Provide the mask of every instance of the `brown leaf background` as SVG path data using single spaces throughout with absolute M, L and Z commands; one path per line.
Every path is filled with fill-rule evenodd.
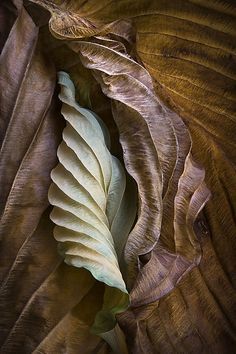
M 91 0 L 85 1 L 50 1 L 49 5 L 56 3 L 59 9 L 66 10 L 70 4 L 70 11 L 78 14 L 87 23 L 92 23 L 96 27 L 101 27 L 117 20 L 131 17 L 136 30 L 136 44 L 135 49 L 139 58 L 152 75 L 157 96 L 182 117 L 191 133 L 193 160 L 205 168 L 207 185 L 213 196 L 195 224 L 194 230 L 197 235 L 202 256 L 199 266 L 192 269 L 168 295 L 159 294 L 158 301 L 131 309 L 119 317 L 119 322 L 127 336 L 130 352 L 137 353 L 170 353 L 174 352 L 187 353 L 211 352 L 228 353 L 234 352 L 235 344 L 236 309 L 235 302 L 235 190 L 235 145 L 234 141 L 235 117 L 235 27 L 235 5 L 233 1 L 216 1 L 204 2 L 200 0 L 192 1 L 138 1 L 120 0 L 115 2 L 106 0 L 99 1 Z M 171 268 L 176 272 L 184 265 L 175 257 L 176 240 L 173 236 L 173 223 L 169 223 L 169 216 L 174 214 L 173 204 L 177 189 L 176 185 L 183 169 L 183 164 L 186 155 L 183 155 L 174 179 L 173 189 L 163 201 L 163 217 L 158 247 L 144 262 L 143 274 L 150 268 L 158 270 L 153 279 L 154 291 L 158 290 L 160 281 L 156 274 L 168 274 Z M 30 306 L 25 318 L 27 322 L 22 321 L 10 335 L 3 353 L 21 352 L 23 342 L 25 353 L 36 344 L 32 342 L 34 329 L 29 337 L 24 336 L 29 327 L 27 320 L 34 313 Z M 67 347 L 72 353 L 79 348 L 80 340 L 68 329 L 67 334 L 60 326 L 53 330 L 57 335 L 52 337 L 48 336 L 42 346 L 45 353 L 59 350 L 58 343 L 65 343 L 65 338 L 72 333 Z M 187 151 L 190 146 L 183 126 L 179 125 L 178 138 L 183 150 Z M 58 11 L 54 11 L 51 26 L 52 31 L 56 30 Z M 60 23 L 60 33 L 67 35 L 68 28 L 64 30 Z M 109 103 L 105 99 L 104 108 L 109 113 Z M 6 296 L 11 301 L 9 306 L 19 302 Z M 106 345 L 94 338 L 95 345 Z M 85 282 L 89 288 L 90 280 L 85 275 Z M 41 310 L 53 306 L 45 303 Z M 17 292 L 9 287 L 9 295 Z M 137 293 L 142 295 L 142 287 L 138 287 Z M 78 67 L 76 56 L 74 69 Z M 71 305 L 75 299 L 71 293 Z M 15 279 L 15 286 L 19 286 L 19 282 Z M 58 296 L 58 289 L 52 297 Z M 52 289 L 48 284 L 45 289 Z M 3 327 L 7 326 L 3 319 Z M 8 252 L 9 246 L 4 248 Z M 65 57 L 74 57 L 70 54 Z

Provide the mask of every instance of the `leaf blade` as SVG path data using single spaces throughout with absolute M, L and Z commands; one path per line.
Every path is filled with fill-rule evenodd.
M 67 133 L 68 142 L 70 138 L 71 126 L 73 129 L 73 136 L 79 135 L 77 143 L 88 147 L 90 152 L 90 159 L 96 160 L 99 164 L 102 174 L 99 181 L 91 178 L 94 164 L 87 164 L 87 170 L 82 166 L 80 158 L 81 154 L 74 154 L 72 161 L 69 152 L 70 148 L 63 141 L 58 149 L 59 164 L 73 174 L 77 184 L 82 186 L 85 193 L 89 193 L 100 209 L 108 223 L 104 224 L 101 219 L 93 217 L 83 221 L 92 203 L 87 204 L 82 192 L 79 199 L 74 199 L 72 194 L 63 196 L 66 191 L 57 181 L 56 185 L 61 191 L 62 202 L 53 184 L 49 192 L 49 201 L 54 207 L 50 217 L 57 226 L 55 235 L 60 244 L 60 248 L 67 264 L 80 268 L 85 268 L 91 272 L 96 279 L 106 284 L 104 302 L 102 310 L 97 314 L 93 328 L 96 333 L 106 332 L 115 326 L 115 314 L 120 312 L 127 308 L 129 301 L 126 287 L 119 268 L 117 252 L 120 256 L 123 251 L 124 244 L 134 220 L 136 207 L 134 201 L 129 206 L 130 211 L 126 216 L 120 212 L 122 201 L 124 197 L 126 186 L 125 175 L 122 165 L 111 155 L 106 146 L 106 137 L 95 115 L 81 107 L 75 102 L 75 90 L 68 74 L 59 71 L 59 82 L 61 86 L 61 92 L 59 96 L 63 103 L 62 112 L 66 121 L 71 125 Z M 114 218 L 118 219 L 119 229 L 115 233 L 116 238 L 122 238 L 122 242 L 114 243 L 113 236 L 109 228 L 114 229 L 112 225 Z M 110 288 L 114 288 L 114 297 L 108 301 L 107 294 Z M 52 173 L 55 182 L 58 166 Z M 59 236 L 60 229 L 67 230 L 66 234 L 62 232 L 63 237 Z M 125 219 L 121 225 L 119 221 L 121 218 Z M 98 198 L 102 198 L 103 202 L 99 202 Z M 115 245 L 118 246 L 116 254 Z M 72 114 L 70 107 L 74 109 Z M 79 201 L 79 209 L 76 207 Z M 91 213 L 95 215 L 92 208 Z M 67 187 L 70 188 L 70 182 Z

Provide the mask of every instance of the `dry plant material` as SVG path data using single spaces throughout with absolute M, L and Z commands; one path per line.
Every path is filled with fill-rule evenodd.
M 90 332 L 95 317 L 104 305 L 104 299 L 120 302 L 106 295 L 107 288 L 101 283 L 94 280 L 88 271 L 63 264 L 57 254 L 47 207 L 47 190 L 50 183 L 49 172 L 57 163 L 56 152 L 61 136 L 59 101 L 53 96 L 55 84 L 55 68 L 68 72 L 75 84 L 75 94 L 80 103 L 98 113 L 105 112 L 105 120 L 111 134 L 112 147 L 137 185 L 138 203 L 137 219 L 124 247 L 124 252 L 113 253 L 114 261 L 118 259 L 123 278 L 123 285 L 128 290 L 131 303 L 129 309 L 118 316 L 118 321 L 126 337 L 129 353 L 165 353 L 234 352 L 236 319 L 235 274 L 235 226 L 236 195 L 234 191 L 235 177 L 235 64 L 236 10 L 234 1 L 204 1 L 104 0 L 36 0 L 32 1 L 50 10 L 49 33 L 43 20 L 44 26 L 38 30 L 21 5 L 21 1 L 15 1 L 19 15 L 4 46 L 0 60 L 1 110 L 1 176 L 3 188 L 1 207 L 4 211 L 1 223 L 3 267 L 1 271 L 3 282 L 1 305 L 3 309 L 15 304 L 16 310 L 3 316 L 0 323 L 3 330 L 3 353 L 58 352 L 62 349 L 70 353 L 109 353 L 111 347 L 118 352 L 126 352 L 119 326 L 103 336 L 109 345 Z M 75 165 L 71 154 L 64 153 L 67 148 L 63 142 L 58 153 L 60 164 Z M 96 192 L 97 202 L 105 212 L 104 184 L 102 190 Z M 45 135 L 39 135 L 45 123 L 43 108 L 52 119 Z M 74 245 L 64 244 L 64 257 L 68 261 L 67 251 L 74 249 Z M 52 60 L 42 58 L 40 42 Z M 56 223 L 65 223 L 65 217 L 54 213 Z M 29 115 L 31 102 L 35 102 L 33 115 Z M 29 285 L 25 287 L 19 282 L 20 276 Z M 33 72 L 38 81 L 27 76 Z M 89 263 L 78 263 L 91 269 Z M 29 328 L 30 320 L 36 325 Z M 102 280 L 100 271 L 96 278 Z M 111 115 L 110 104 L 116 127 Z M 120 150 L 117 137 L 122 145 Z M 78 180 L 83 176 L 78 173 Z

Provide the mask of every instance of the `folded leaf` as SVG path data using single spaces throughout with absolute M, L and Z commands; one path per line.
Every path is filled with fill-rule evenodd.
M 200 189 L 198 182 L 191 181 L 191 168 L 187 173 L 187 182 L 199 203 L 199 207 L 189 221 L 180 222 L 183 226 L 180 231 L 175 220 L 179 212 L 184 219 L 188 212 L 188 206 L 182 210 L 174 199 L 178 193 L 185 199 L 184 191 L 180 189 L 178 184 L 181 174 L 185 175 L 184 168 L 185 160 L 190 161 L 188 155 L 191 148 L 190 139 L 186 127 L 178 116 L 163 106 L 154 95 L 152 83 L 148 74 L 145 70 L 126 55 L 106 47 L 102 44 L 90 42 L 72 42 L 68 45 L 80 54 L 84 65 L 93 70 L 95 76 L 102 86 L 103 92 L 113 99 L 113 112 L 120 134 L 120 138 L 124 153 L 124 158 L 127 169 L 137 182 L 141 201 L 139 218 L 128 240 L 125 250 L 126 260 L 129 266 L 129 284 L 135 283 L 132 293 L 132 304 L 135 305 L 136 301 L 141 304 L 156 300 L 158 296 L 149 291 L 150 287 L 158 288 L 157 293 L 164 295 L 170 291 L 184 274 L 199 263 L 201 252 L 194 232 L 188 230 L 193 227 L 196 217 L 209 198 L 209 192 L 204 183 Z M 140 261 L 145 253 L 151 255 L 150 251 L 157 252 L 160 246 L 157 242 L 159 238 L 162 245 L 170 247 L 167 253 L 172 252 L 170 259 L 178 260 L 180 266 L 178 271 L 169 272 L 171 265 L 160 256 L 160 261 L 167 270 L 168 281 L 166 285 L 159 281 L 163 275 L 156 264 L 152 262 L 144 269 Z M 190 244 L 191 251 L 187 253 L 184 249 L 179 247 L 179 243 Z M 196 176 L 204 174 L 199 166 L 195 166 Z M 138 265 L 139 271 L 137 280 L 134 271 Z M 139 290 L 144 288 L 147 298 Z M 157 280 L 152 285 L 153 277 Z M 127 120 L 129 124 L 129 131 L 127 127 Z
M 118 256 L 121 264 L 123 250 L 127 237 L 135 218 L 136 210 L 135 195 L 127 194 L 125 173 L 121 164 L 115 157 L 111 155 L 106 144 L 108 144 L 107 133 L 104 126 L 91 111 L 83 108 L 75 101 L 75 89 L 67 73 L 59 72 L 59 81 L 61 88 L 60 98 L 63 103 L 62 113 L 68 123 L 63 132 L 63 140 L 58 149 L 59 165 L 53 170 L 51 175 L 53 183 L 49 191 L 49 202 L 55 206 L 51 214 L 51 218 L 57 225 L 54 232 L 55 237 L 65 258 L 66 263 L 79 268 L 83 267 L 89 270 L 96 279 L 104 283 L 114 290 L 105 289 L 104 307 L 95 321 L 96 332 L 106 332 L 114 327 L 114 315 L 126 309 L 129 302 L 126 287 L 119 268 Z M 127 199 L 132 197 L 132 203 Z
M 129 237 L 126 247 L 126 257 L 130 272 L 129 276 L 134 277 L 134 270 L 136 266 L 137 259 L 137 255 L 148 252 L 153 248 L 159 237 L 162 211 L 162 196 L 163 185 L 162 181 L 163 175 L 159 164 L 165 165 L 167 174 L 164 177 L 165 189 L 167 184 L 169 174 L 173 167 L 172 163 L 167 164 L 166 158 L 172 162 L 171 154 L 175 148 L 175 144 L 168 144 L 168 140 L 173 142 L 174 136 L 171 127 L 166 129 L 168 124 L 162 115 L 159 124 L 151 120 L 152 116 L 159 115 L 160 111 L 160 107 L 155 97 L 152 92 L 152 82 L 146 71 L 136 63 L 124 55 L 97 43 L 82 42 L 74 44 L 69 44 L 72 48 L 80 53 L 82 57 L 82 62 L 88 67 L 96 70 L 96 75 L 98 80 L 102 86 L 103 92 L 111 98 L 115 99 L 114 104 L 114 116 L 119 130 L 126 168 L 136 181 L 141 199 L 139 219 L 134 229 Z M 167 138 L 167 142 L 163 140 L 166 133 Z M 132 87 L 132 94 L 129 93 Z M 152 180 L 156 180 L 154 185 Z M 103 65 L 99 64 L 103 61 Z M 171 137 L 167 137 L 169 133 Z
M 139 273 L 134 287 L 131 293 L 131 298 L 133 306 L 140 306 L 147 303 L 157 301 L 170 292 L 181 280 L 188 272 L 200 263 L 202 252 L 198 237 L 200 231 L 195 229 L 195 224 L 198 216 L 211 196 L 210 192 L 206 186 L 204 181 L 205 175 L 205 171 L 198 166 L 193 160 L 189 153 L 186 159 L 183 173 L 179 179 L 178 184 L 178 188 L 175 196 L 173 209 L 173 227 L 174 229 L 173 236 L 175 248 L 174 253 L 163 247 L 163 242 L 155 247 L 148 263 L 142 266 L 140 273 Z M 172 234 L 168 233 L 169 239 Z M 172 219 L 169 219 L 169 224 Z M 171 217 L 170 210 L 169 217 Z
M 83 17 L 78 13 L 73 12 L 67 8 L 68 4 L 63 5 L 63 1 L 58 3 L 49 1 L 37 0 L 33 0 L 32 2 L 42 5 L 46 9 L 50 11 L 53 15 L 49 21 L 49 25 L 50 29 L 54 34 L 54 36 L 60 39 L 64 39 L 65 37 L 69 39 L 89 37 L 111 33 L 115 33 L 124 34 L 125 38 L 129 38 L 129 34 L 125 33 L 128 27 L 126 21 L 115 21 L 106 25 L 102 25 L 100 22 L 96 23 L 93 21 L 88 20 Z M 125 26 L 125 29 L 122 29 L 123 25 Z M 78 5 L 76 3 L 76 8 Z

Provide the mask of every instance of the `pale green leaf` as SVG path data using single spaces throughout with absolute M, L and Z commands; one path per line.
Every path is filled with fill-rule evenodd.
M 123 270 L 122 259 L 122 254 L 124 246 L 136 214 L 136 206 L 135 193 L 129 194 L 133 190 L 126 186 L 126 175 L 122 165 L 108 150 L 109 142 L 109 134 L 103 122 L 92 112 L 81 107 L 75 100 L 75 89 L 69 75 L 63 72 L 59 72 L 59 82 L 61 86 L 61 92 L 59 97 L 63 103 L 62 112 L 67 124 L 63 132 L 63 140 L 60 145 L 57 153 L 60 164 L 52 171 L 51 176 L 53 182 L 49 190 L 49 201 L 54 207 L 50 217 L 56 225 L 54 231 L 54 236 L 59 243 L 59 248 L 65 259 L 65 263 L 79 268 L 83 267 L 90 271 L 97 280 L 106 283 L 103 308 L 97 316 L 94 324 L 93 331 L 99 333 L 111 330 L 115 324 L 114 316 L 126 309 L 129 303 L 129 298 L 120 269 L 119 261 Z

